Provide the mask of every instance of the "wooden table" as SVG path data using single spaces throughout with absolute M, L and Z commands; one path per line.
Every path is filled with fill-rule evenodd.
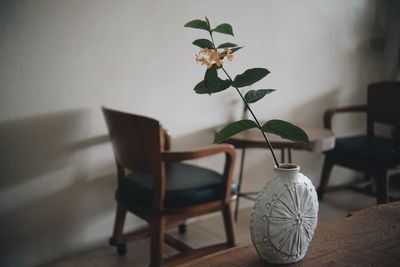
M 335 136 L 333 132 L 329 130 L 321 128 L 316 128 L 304 127 L 300 125 L 300 127 L 307 133 L 310 143 L 297 143 L 289 140 L 283 139 L 276 135 L 266 134 L 271 144 L 274 149 L 281 149 L 281 162 L 287 162 L 292 163 L 291 149 L 305 150 L 313 152 L 323 152 L 332 149 L 335 144 Z M 240 133 L 225 141 L 225 142 L 233 145 L 237 148 L 242 149 L 241 161 L 240 166 L 238 184 L 238 190 L 234 214 L 235 220 L 237 220 L 239 203 L 241 197 L 252 200 L 254 200 L 254 196 L 259 192 L 242 192 L 241 188 L 243 176 L 243 170 L 246 151 L 247 148 L 267 148 L 267 144 L 258 129 L 251 129 Z M 287 150 L 287 161 L 285 159 L 285 150 Z
M 372 207 L 356 212 L 346 218 L 333 221 L 329 223 L 322 223 L 318 225 L 315 234 L 308 251 L 303 260 L 297 263 L 286 265 L 275 265 L 266 263 L 259 258 L 252 244 L 245 245 L 221 251 L 185 264 L 185 267 L 215 267 L 219 266 L 240 267 L 292 266 L 396 266 L 400 266 L 400 202 L 395 202 Z
M 329 150 L 333 148 L 335 143 L 335 136 L 333 132 L 327 129 L 321 128 L 316 128 L 306 127 L 299 125 L 307 134 L 309 138 L 310 143 L 300 143 L 280 138 L 279 136 L 271 134 L 266 134 L 273 148 L 278 149 L 289 149 L 287 150 L 295 149 L 306 150 L 314 152 L 321 152 Z M 237 134 L 226 141 L 226 142 L 231 144 L 238 148 L 267 148 L 265 141 L 263 137 L 258 129 L 250 129 Z

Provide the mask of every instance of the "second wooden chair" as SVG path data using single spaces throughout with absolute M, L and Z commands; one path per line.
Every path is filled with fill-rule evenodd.
M 117 209 L 113 235 L 110 240 L 110 244 L 117 247 L 119 254 L 124 254 L 126 250 L 126 242 L 150 236 L 151 246 L 151 267 L 173 265 L 223 249 L 234 246 L 235 242 L 234 224 L 231 209 L 231 185 L 236 155 L 233 147 L 229 145 L 217 145 L 198 150 L 179 152 L 169 151 L 170 143 L 170 138 L 157 120 L 113 110 L 102 107 L 103 112 L 108 128 L 117 167 L 118 188 L 116 192 Z M 184 243 L 165 232 L 167 225 L 176 225 L 189 218 L 217 211 L 221 211 L 223 216 L 227 242 L 198 249 L 193 249 Z M 211 156 L 223 152 L 226 156 L 223 174 L 214 171 L 181 162 L 182 161 Z M 125 218 L 128 211 L 147 221 L 149 228 L 144 230 L 126 234 L 123 233 Z M 166 259 L 162 258 L 164 242 L 183 253 Z
M 365 105 L 328 109 L 324 115 L 324 124 L 325 128 L 331 129 L 333 115 L 337 113 L 350 112 L 366 112 L 367 116 L 367 134 L 365 135 L 338 138 L 334 149 L 326 153 L 325 161 L 323 167 L 320 185 L 318 191 L 319 200 L 323 198 L 328 183 L 331 170 L 334 165 L 338 165 L 365 173 L 366 178 L 373 177 L 376 185 L 376 191 L 377 203 L 386 203 L 388 200 L 388 171 L 392 169 L 398 169 L 400 162 L 400 82 L 396 81 L 383 82 L 373 83 L 368 86 L 367 97 L 367 104 Z M 392 137 L 385 137 L 377 135 L 374 127 L 376 123 L 386 124 L 393 127 L 393 131 Z

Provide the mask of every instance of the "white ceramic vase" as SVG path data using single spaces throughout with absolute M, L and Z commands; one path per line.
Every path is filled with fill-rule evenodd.
M 266 185 L 263 189 L 257 196 L 252 212 L 250 226 L 251 238 L 257 252 L 262 259 L 270 263 L 286 264 L 300 261 L 305 255 L 317 224 L 318 214 L 318 200 L 315 188 L 310 180 L 305 176 L 299 172 L 300 168 L 298 165 L 290 164 L 280 164 L 280 168 L 275 167 L 275 173 L 272 179 L 268 181 Z

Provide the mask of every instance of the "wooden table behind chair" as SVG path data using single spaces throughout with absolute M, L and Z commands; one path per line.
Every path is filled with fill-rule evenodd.
M 329 223 L 322 223 L 317 226 L 316 232 L 305 258 L 300 262 L 284 266 L 396 266 L 400 266 L 400 202 L 393 203 L 376 206 L 359 211 L 346 218 L 333 221 Z M 283 266 L 279 265 L 268 264 L 262 261 L 258 256 L 252 244 L 249 244 L 226 250 L 207 256 L 184 265 L 186 267 L 215 267 L 220 266 L 239 267 L 252 267 Z
M 306 150 L 314 152 L 321 152 L 329 150 L 333 148 L 335 143 L 335 136 L 333 132 L 329 130 L 321 128 L 316 128 L 306 127 L 299 125 L 307 134 L 309 138 L 310 143 L 301 143 L 295 142 L 285 139 L 283 139 L 278 136 L 270 134 L 267 134 L 269 140 L 274 149 L 288 148 L 293 149 Z M 260 133 L 258 129 L 250 129 L 235 135 L 225 142 L 232 144 L 237 148 L 267 148 L 266 143 L 263 137 Z

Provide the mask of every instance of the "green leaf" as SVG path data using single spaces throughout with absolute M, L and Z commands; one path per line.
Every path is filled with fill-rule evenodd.
M 197 20 L 193 20 L 188 22 L 184 25 L 184 27 L 188 27 L 193 28 L 207 30 L 208 32 L 208 25 L 206 21 L 201 21 L 203 20 L 195 19 Z
M 194 91 L 199 94 L 210 94 L 220 92 L 227 89 L 231 86 L 231 83 L 229 79 L 223 80 L 218 77 L 217 68 L 215 64 L 214 63 L 212 67 L 206 71 L 205 76 L 203 81 L 201 81 L 195 86 Z
M 222 91 L 230 87 L 231 84 L 229 79 L 225 80 L 223 80 L 218 77 L 217 67 L 214 63 L 211 68 L 207 69 L 206 74 L 205 72 L 204 83 L 205 87 L 209 94 Z
M 251 90 L 246 93 L 244 97 L 247 103 L 252 103 L 256 102 L 261 99 L 267 94 L 269 94 L 276 90 L 274 89 L 261 89 L 257 90 Z
M 198 94 L 203 94 L 210 93 L 207 90 L 206 86 L 205 88 L 204 80 L 201 81 L 195 86 L 193 90 Z
M 233 32 L 232 27 L 230 24 L 224 23 L 219 25 L 214 29 L 211 31 L 216 32 L 217 32 L 225 34 L 228 34 L 234 36 Z
M 217 67 L 214 63 L 210 68 L 206 70 L 204 78 L 205 86 L 210 86 L 217 81 L 221 79 L 218 76 Z
M 225 90 L 229 88 L 231 85 L 229 80 L 222 80 L 215 83 L 214 83 L 212 87 L 206 87 L 204 81 L 205 80 L 201 81 L 195 86 L 194 91 L 198 94 L 210 94 L 220 92 Z
M 247 70 L 243 73 L 235 77 L 233 85 L 237 87 L 243 87 L 248 86 L 260 80 L 270 73 L 267 69 L 263 68 L 253 68 Z
M 261 129 L 265 132 L 275 134 L 285 139 L 291 140 L 296 142 L 300 142 L 309 143 L 309 139 L 306 133 L 300 128 L 288 122 L 280 120 L 270 120 L 263 125 Z
M 198 39 L 194 41 L 193 42 L 192 44 L 197 46 L 201 48 L 215 49 L 214 48 L 214 47 L 212 43 L 212 42 L 207 39 Z
M 226 126 L 221 130 L 217 133 L 215 134 L 214 143 L 220 143 L 232 136 L 238 133 L 248 129 L 254 128 L 258 128 L 256 123 L 254 121 L 250 120 L 239 120 L 241 121 L 234 122 Z
M 218 49 L 221 48 L 226 48 L 237 47 L 238 45 L 233 43 L 227 42 L 225 43 L 224 43 L 220 45 L 217 47 Z
M 231 86 L 231 83 L 229 79 L 225 80 L 219 79 L 219 80 L 214 82 L 212 85 L 208 86 L 206 84 L 206 88 L 209 92 L 209 94 L 215 93 L 223 91 L 227 89 Z
M 217 66 L 214 64 L 210 67 L 212 68 L 208 68 L 206 71 L 204 79 L 206 81 L 210 81 L 210 82 L 214 80 L 217 80 L 218 78 Z
M 227 54 L 226 50 L 225 52 L 224 50 L 221 54 L 220 52 L 220 59 L 223 59 Z M 244 47 L 234 47 L 236 48 L 232 48 L 231 51 L 232 54 L 238 50 Z

